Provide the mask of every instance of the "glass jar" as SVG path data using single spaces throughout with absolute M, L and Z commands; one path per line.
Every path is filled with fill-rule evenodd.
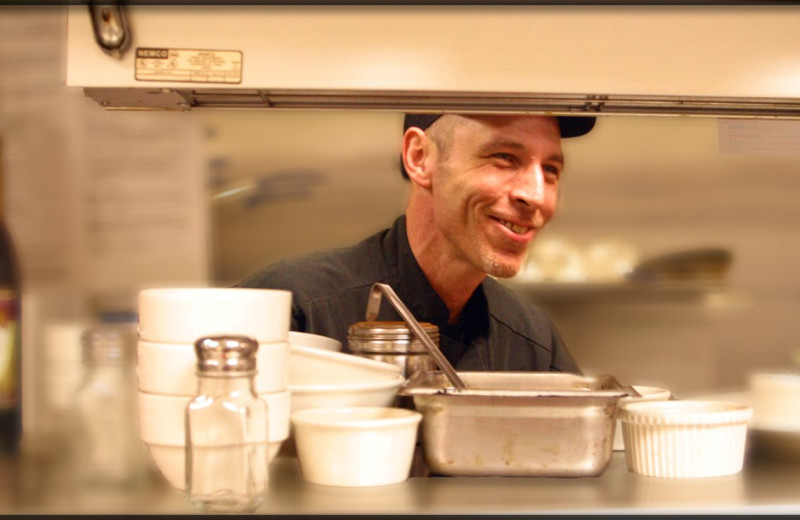
M 268 487 L 268 426 L 267 403 L 256 394 L 254 382 L 258 344 L 254 339 L 237 335 L 200 338 L 195 344 L 198 386 L 196 395 L 185 408 L 186 430 L 186 494 L 189 501 L 200 510 L 208 512 L 254 512 L 262 503 Z
M 389 362 L 401 368 L 403 376 L 407 379 L 420 372 L 436 369 L 435 362 L 425 347 L 403 321 L 365 321 L 352 324 L 348 329 L 348 348 L 353 354 L 379 361 Z M 439 342 L 439 334 L 438 327 L 429 323 L 420 323 L 421 327 L 438 348 Z
M 73 398 L 73 443 L 79 482 L 85 485 L 131 484 L 139 482 L 147 473 L 150 459 L 139 437 L 135 363 L 137 334 L 136 324 L 101 324 L 86 329 L 81 336 L 84 377 Z

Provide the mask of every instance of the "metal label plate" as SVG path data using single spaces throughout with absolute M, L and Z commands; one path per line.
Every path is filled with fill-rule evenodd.
M 135 71 L 135 79 L 139 81 L 165 81 L 176 82 L 238 84 L 242 82 L 242 65 L 243 57 L 241 51 L 187 49 L 146 48 L 136 48 Z

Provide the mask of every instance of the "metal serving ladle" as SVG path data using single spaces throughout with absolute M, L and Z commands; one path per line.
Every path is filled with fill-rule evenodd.
M 443 371 L 455 388 L 459 390 L 466 390 L 466 386 L 454 368 L 427 334 L 407 308 L 389 285 L 380 283 L 373 283 L 369 297 L 366 316 L 366 321 L 376 321 L 382 298 L 384 294 L 396 310 L 433 358 L 435 362 Z

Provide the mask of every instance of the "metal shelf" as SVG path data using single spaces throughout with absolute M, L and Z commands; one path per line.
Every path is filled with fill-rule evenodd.
M 682 301 L 691 302 L 704 301 L 709 295 L 724 292 L 726 288 L 724 281 L 718 280 L 639 282 L 628 281 L 610 282 L 541 282 L 514 280 L 500 280 L 500 282 L 531 300 L 544 303 L 609 301 L 662 302 L 677 302 Z

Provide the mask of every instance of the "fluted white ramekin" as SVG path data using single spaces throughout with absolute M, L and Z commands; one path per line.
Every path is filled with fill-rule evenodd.
M 747 426 L 753 414 L 753 407 L 733 402 L 687 400 L 637 402 L 628 404 L 620 410 L 618 416 L 622 428 L 626 461 L 629 470 L 642 475 L 672 478 L 691 478 L 720 476 L 738 473 L 743 467 Z

